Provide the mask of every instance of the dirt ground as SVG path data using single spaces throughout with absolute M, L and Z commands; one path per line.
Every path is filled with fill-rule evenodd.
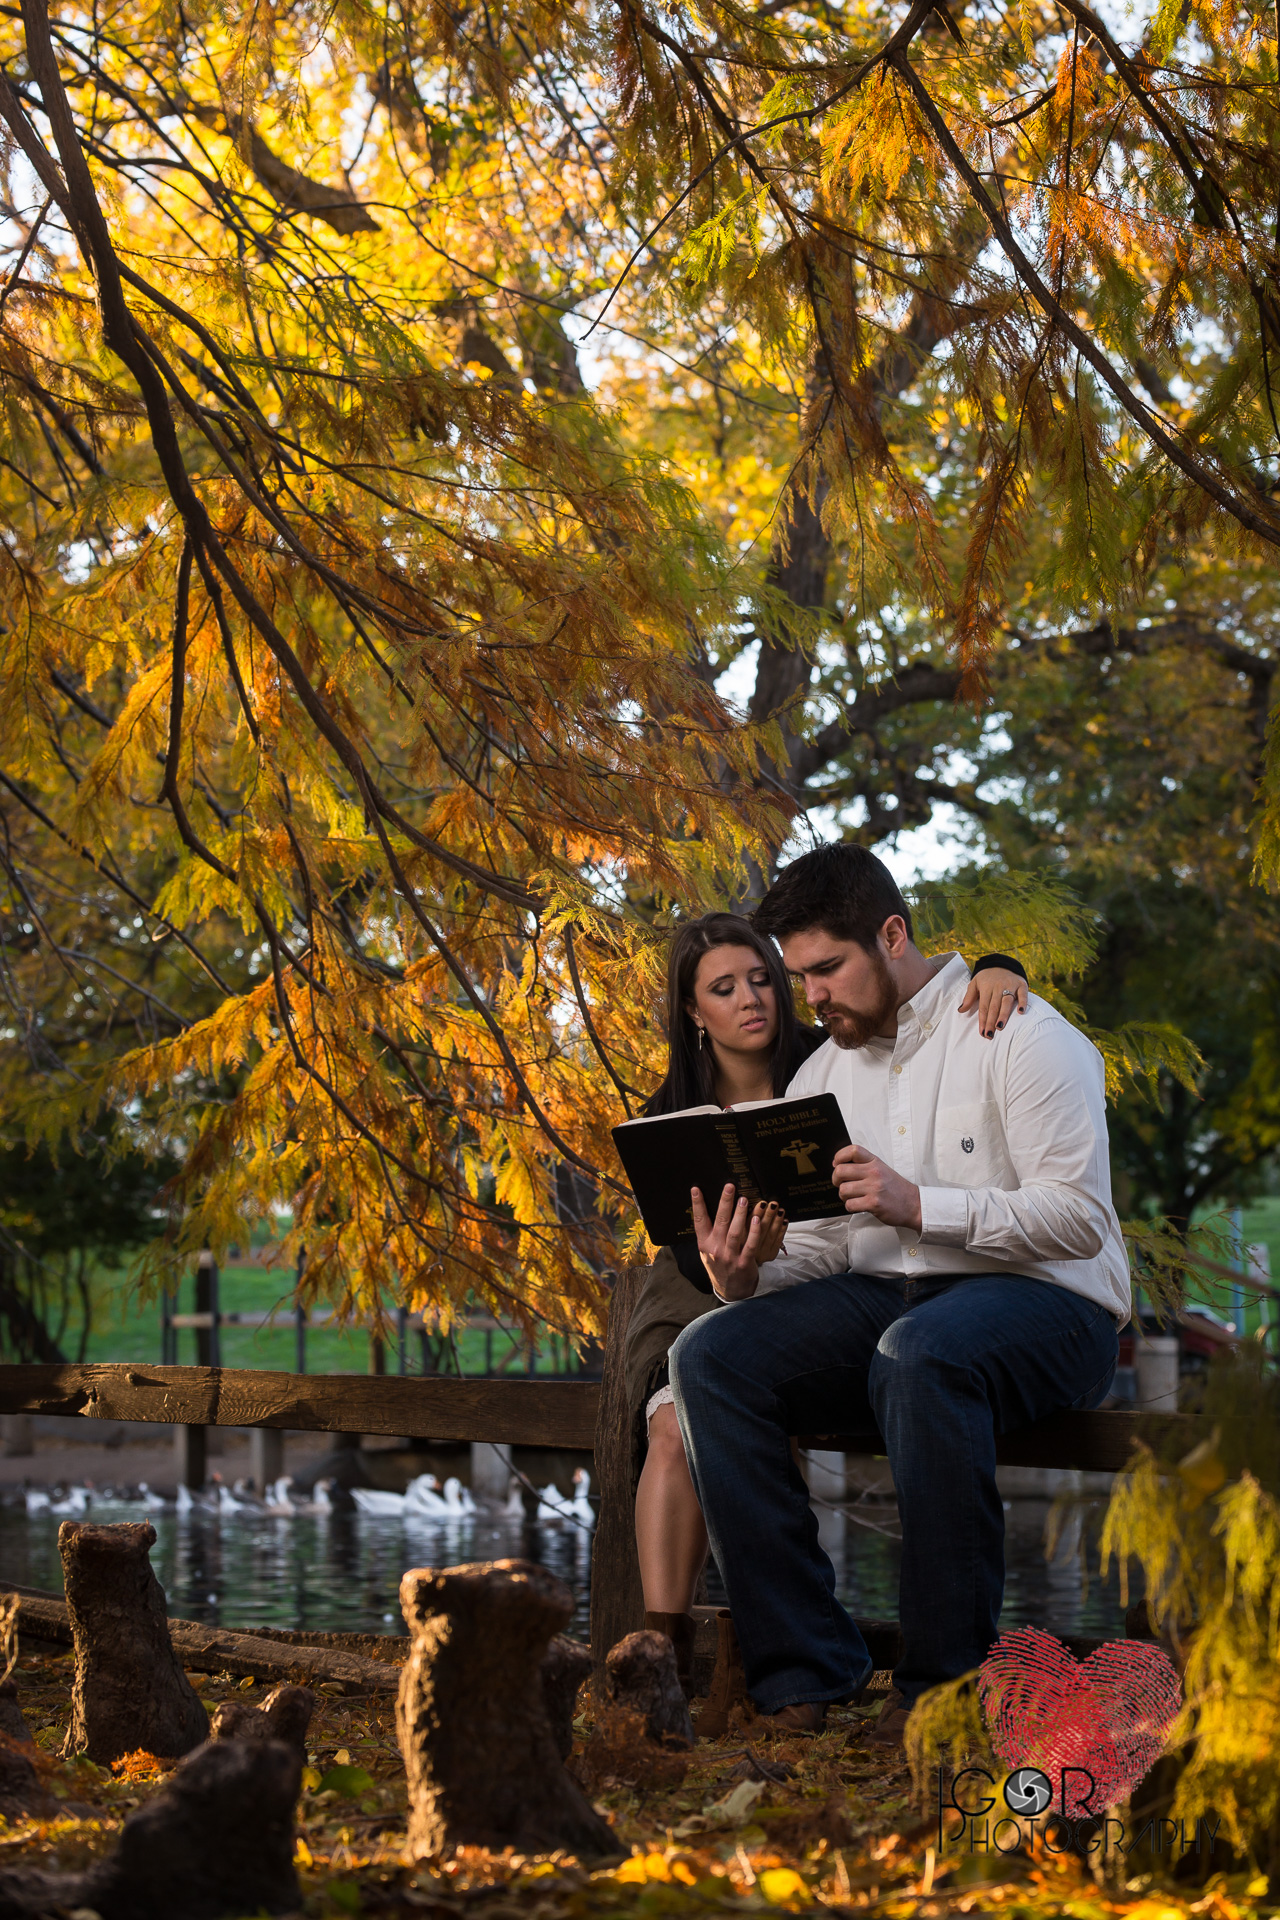
M 1039 1851 L 1009 1859 L 979 1854 L 939 1857 L 935 1813 L 916 1805 L 902 1758 L 862 1745 L 874 1708 L 835 1710 L 822 1737 L 766 1743 L 750 1721 L 687 1755 L 615 1741 L 584 1694 L 571 1765 L 616 1834 L 620 1858 L 599 1865 L 559 1855 L 535 1859 L 468 1848 L 433 1862 L 413 1862 L 405 1853 L 406 1795 L 391 1699 L 350 1699 L 329 1688 L 312 1724 L 295 1847 L 307 1920 L 364 1915 L 400 1920 L 432 1913 L 448 1920 L 584 1920 L 596 1914 L 635 1915 L 637 1920 L 718 1912 L 831 1911 L 929 1920 L 973 1912 L 1115 1920 L 1248 1920 L 1277 1913 L 1265 1881 L 1245 1870 L 1187 1887 Z M 0 1867 L 43 1865 L 75 1870 L 112 1845 L 123 1820 L 162 1785 L 167 1763 L 139 1754 L 109 1770 L 59 1757 L 68 1723 L 73 1658 L 25 1655 L 16 1670 L 20 1704 L 44 1758 L 41 1768 L 56 1795 L 92 1808 L 92 1817 L 0 1825 Z M 210 1711 L 231 1695 L 260 1701 L 267 1683 L 191 1675 Z

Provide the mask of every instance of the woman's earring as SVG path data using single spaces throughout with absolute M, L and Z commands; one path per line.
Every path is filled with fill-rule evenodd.
M 703 1049 L 705 1034 L 705 1028 L 699 1023 L 697 1028 L 698 1034 L 698 1047 L 700 1051 Z

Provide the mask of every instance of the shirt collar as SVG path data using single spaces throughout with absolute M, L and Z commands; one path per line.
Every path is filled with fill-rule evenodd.
M 961 997 L 970 975 L 961 954 L 953 952 L 938 956 L 942 963 L 929 981 L 898 1009 L 898 1027 L 900 1040 L 910 1034 L 921 1038 L 931 1032 L 939 1023 L 953 996 Z

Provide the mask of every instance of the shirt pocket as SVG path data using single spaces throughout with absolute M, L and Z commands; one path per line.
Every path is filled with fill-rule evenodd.
M 940 1184 L 969 1188 L 985 1186 L 1012 1188 L 1019 1185 L 1008 1156 L 1000 1110 L 994 1101 L 981 1101 L 939 1107 L 936 1118 L 935 1163 Z

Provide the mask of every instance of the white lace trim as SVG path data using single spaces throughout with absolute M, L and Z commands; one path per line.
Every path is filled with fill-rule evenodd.
M 645 1411 L 647 1427 L 657 1409 L 664 1405 L 674 1405 L 674 1394 L 671 1386 L 667 1385 L 656 1391 L 647 1402 Z

